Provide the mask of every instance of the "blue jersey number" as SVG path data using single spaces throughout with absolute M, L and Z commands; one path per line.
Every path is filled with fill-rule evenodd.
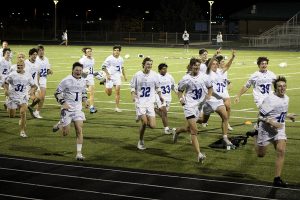
M 286 112 L 283 112 L 279 115 L 281 116 L 276 117 L 277 121 L 277 122 L 282 123 L 284 123 L 286 115 Z
M 75 92 L 75 101 L 78 101 L 79 96 L 79 92 Z
M 17 91 L 22 92 L 23 92 L 24 86 L 25 85 L 19 84 L 18 83 L 15 89 L 15 91 L 19 92 Z
M 41 69 L 40 73 L 40 77 L 46 77 L 47 75 L 47 69 Z
M 165 86 L 161 86 L 162 94 L 165 94 L 168 93 L 166 94 L 170 93 L 171 90 L 169 85 Z
M 222 93 L 224 92 L 224 88 L 227 86 L 223 83 L 217 83 L 218 88 L 217 89 L 216 91 Z
M 149 97 L 150 95 L 150 87 L 141 87 L 142 93 L 140 96 L 141 97 Z
M 116 66 L 118 72 L 119 71 L 120 73 L 120 66 Z
M 195 100 L 197 100 L 201 98 L 202 94 L 202 89 L 200 88 L 201 89 L 196 89 L 192 90 L 192 93 L 196 96 L 191 97 Z
M 261 93 L 263 94 L 268 93 L 269 95 L 270 85 L 271 84 L 265 84 L 267 85 L 262 84 L 261 86 L 260 84 L 261 89 Z

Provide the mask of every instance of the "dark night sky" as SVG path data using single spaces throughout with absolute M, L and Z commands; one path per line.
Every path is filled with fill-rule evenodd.
M 151 14 L 155 12 L 160 6 L 160 2 L 168 2 L 166 3 L 174 2 L 174 0 L 108 0 L 110 1 L 102 0 L 59 0 L 59 3 L 57 5 L 57 11 L 58 15 L 62 16 L 66 15 L 68 16 L 72 16 L 78 13 L 82 13 L 79 15 L 84 15 L 87 9 L 91 9 L 94 15 L 100 16 L 104 19 L 113 19 L 116 15 L 121 14 L 126 10 L 129 10 L 132 15 L 137 14 L 143 14 L 146 10 L 150 10 L 149 18 L 151 18 Z M 53 0 L 1 0 L 1 9 L 0 16 L 6 15 L 11 11 L 19 11 L 23 12 L 30 13 L 34 12 L 35 7 L 38 11 L 44 12 L 48 12 L 51 16 L 54 11 L 54 5 Z M 213 15 L 222 14 L 226 18 L 230 14 L 234 12 L 250 6 L 259 2 L 268 2 L 272 3 L 275 0 L 242 0 L 238 1 L 228 0 L 215 0 L 215 2 L 213 5 Z M 202 12 L 206 12 L 209 11 L 209 6 L 208 1 L 204 0 L 189 0 L 194 2 L 200 7 Z M 287 0 L 292 2 L 296 2 L 300 0 Z M 122 6 L 122 8 L 117 8 L 118 4 Z M 182 0 L 183 4 L 188 0 Z M 104 5 L 105 1 L 108 5 Z M 100 3 L 100 6 L 96 5 Z M 5 5 L 6 9 L 3 9 Z

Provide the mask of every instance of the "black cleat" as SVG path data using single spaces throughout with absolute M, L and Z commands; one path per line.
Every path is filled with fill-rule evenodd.
M 273 182 L 273 186 L 278 187 L 287 187 L 287 183 L 283 181 L 280 177 L 275 177 Z
M 30 113 L 33 118 L 36 118 L 35 114 L 34 116 L 34 111 L 32 107 L 30 106 L 28 106 L 28 109 Z
M 257 130 L 254 130 L 246 132 L 246 136 L 248 137 L 252 136 L 250 137 L 255 137 L 253 136 L 258 135 L 258 131 Z

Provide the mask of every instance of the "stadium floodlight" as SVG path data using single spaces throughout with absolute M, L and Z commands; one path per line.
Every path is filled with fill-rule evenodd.
M 208 2 L 210 6 L 210 10 L 209 14 L 210 12 L 209 23 L 209 43 L 211 43 L 211 22 L 212 10 L 212 6 L 214 2 L 215 1 L 208 1 Z
M 57 19 L 56 21 L 57 16 L 56 11 L 56 6 L 58 2 L 58 0 L 53 0 L 55 6 L 54 21 L 54 38 L 56 41 L 57 37 L 56 38 L 57 34 L 56 36 L 56 31 L 57 23 L 56 25 Z

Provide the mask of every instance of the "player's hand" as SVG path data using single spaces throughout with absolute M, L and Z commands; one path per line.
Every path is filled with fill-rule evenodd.
M 7 90 L 4 91 L 5 96 L 9 97 L 7 96 L 9 96 L 9 91 Z
M 295 122 L 295 120 L 297 115 L 293 113 L 291 113 L 286 116 L 293 122 Z
M 111 74 L 107 75 L 107 80 L 111 80 L 111 75 L 109 75 Z
M 63 109 L 66 109 L 67 110 L 71 108 L 67 103 L 65 103 L 62 105 Z
M 239 97 L 235 97 L 234 102 L 236 104 L 240 102 L 240 98 Z
M 48 75 L 52 75 L 53 73 L 54 72 L 50 69 L 48 69 L 47 72 Z
M 185 101 L 184 98 L 180 98 L 179 101 L 183 107 L 185 105 Z

